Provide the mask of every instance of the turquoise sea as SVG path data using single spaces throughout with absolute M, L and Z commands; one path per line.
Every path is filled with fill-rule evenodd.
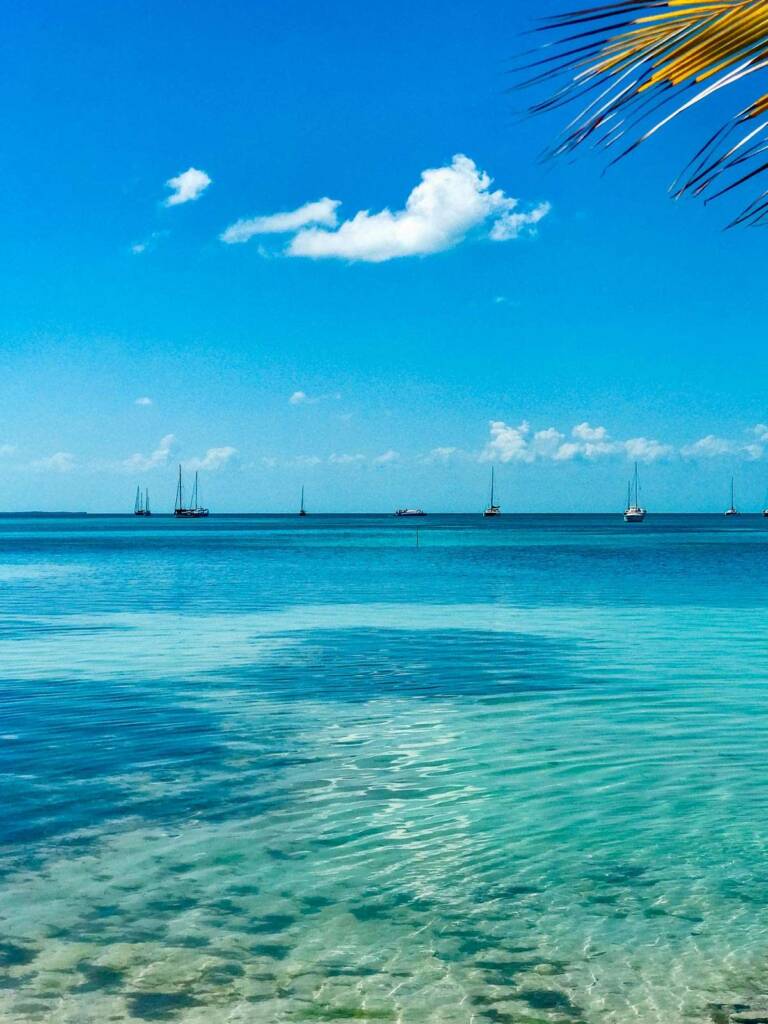
M 205 1024 L 390 1021 L 402 1024 L 628 1024 L 722 1022 L 768 1003 L 768 861 L 768 521 L 753 516 L 651 516 L 640 526 L 625 526 L 620 516 L 507 516 L 495 521 L 475 516 L 430 516 L 417 524 L 386 516 L 214 517 L 204 521 L 118 517 L 0 519 L 0 1021 L 81 1024 L 159 1021 Z

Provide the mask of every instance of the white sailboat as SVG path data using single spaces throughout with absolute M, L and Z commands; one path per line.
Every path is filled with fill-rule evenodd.
M 642 522 L 646 515 L 646 509 L 642 508 L 639 503 L 639 488 L 638 465 L 635 461 L 634 468 L 634 501 L 632 491 L 632 483 L 628 484 L 628 491 L 627 506 L 624 513 L 624 518 L 625 522 L 632 523 Z
M 501 507 L 495 502 L 494 483 L 494 467 L 491 468 L 491 474 L 490 503 L 483 512 L 484 517 L 496 517 L 501 515 Z
M 725 512 L 725 516 L 736 516 L 740 514 L 736 508 L 734 502 L 734 478 L 731 476 L 730 493 L 730 504 L 728 508 Z

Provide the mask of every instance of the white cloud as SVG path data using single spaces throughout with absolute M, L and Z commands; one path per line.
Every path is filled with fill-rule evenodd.
M 138 406 L 149 406 L 153 405 L 153 400 L 149 397 L 143 396 L 135 399 L 134 404 Z
M 675 452 L 672 445 L 662 443 L 658 441 L 641 437 L 625 440 L 624 445 L 628 459 L 649 463 L 668 458 Z
M 311 468 L 321 464 L 323 460 L 320 457 L 311 455 L 303 455 L 301 456 L 297 456 L 292 460 L 291 464 L 298 467 L 302 467 Z
M 572 436 L 580 441 L 589 442 L 600 442 L 605 441 L 608 435 L 605 427 L 592 428 L 588 422 L 584 422 L 574 427 L 571 432 Z
M 174 434 L 168 434 L 161 439 L 156 449 L 149 456 L 137 452 L 122 462 L 122 468 L 128 471 L 147 471 L 167 465 L 175 447 L 176 441 Z
M 347 465 L 354 464 L 366 461 L 366 456 L 362 454 L 338 454 L 334 453 L 329 456 L 328 462 L 335 465 Z
M 524 235 L 532 236 L 536 234 L 538 223 L 551 212 L 551 203 L 543 202 L 538 204 L 528 212 L 508 212 L 503 214 L 494 224 L 490 232 L 490 238 L 495 241 L 501 241 L 514 240 Z
M 459 453 L 459 448 L 452 446 L 441 446 L 431 450 L 421 461 L 426 462 L 448 463 L 451 459 Z
M 761 459 L 765 451 L 762 444 L 752 442 L 746 443 L 709 434 L 692 443 L 681 448 L 680 454 L 686 458 L 714 458 L 726 456 L 735 456 L 753 460 Z M 762 440 L 759 430 L 763 425 L 759 424 L 751 431 Z
M 153 248 L 158 240 L 169 233 L 166 231 L 154 231 L 143 241 L 133 244 L 130 248 L 131 253 L 135 255 L 139 255 Z
M 38 470 L 47 470 L 65 473 L 72 471 L 75 467 L 75 458 L 73 454 L 68 452 L 58 452 L 48 457 L 36 460 L 31 463 L 31 468 Z
M 290 405 L 301 405 L 316 404 L 322 401 L 330 399 L 335 400 L 341 400 L 341 395 L 339 392 L 329 393 L 312 396 L 308 395 L 304 390 L 297 390 L 288 399 Z
M 491 421 L 489 425 L 490 429 L 491 439 L 480 456 L 481 461 L 499 461 L 503 463 L 513 461 L 532 462 L 533 458 L 528 447 L 527 437 L 530 432 L 530 424 L 525 420 L 517 426 L 511 426 L 503 421 Z
M 223 446 L 219 447 L 209 448 L 203 457 L 193 457 L 183 462 L 184 468 L 190 471 L 215 471 L 222 468 L 228 464 L 237 453 L 237 449 L 231 446 Z
M 531 228 L 545 216 L 549 209 L 548 204 L 541 204 L 529 213 L 516 212 L 520 201 L 499 190 L 491 191 L 492 179 L 465 155 L 457 154 L 450 165 L 422 171 L 420 183 L 411 191 L 402 210 L 392 211 L 386 208 L 374 214 L 364 209 L 332 231 L 316 226 L 301 229 L 291 241 L 287 251 L 288 255 L 315 258 L 337 258 L 370 262 L 381 262 L 400 257 L 431 254 L 451 248 L 463 240 L 470 231 L 491 220 L 490 237 L 500 241 L 515 238 L 527 227 Z
M 375 465 L 384 465 L 394 463 L 400 459 L 400 453 L 391 449 L 372 459 Z
M 530 453 L 533 458 L 556 458 L 564 440 L 564 435 L 554 428 L 550 427 L 539 431 L 534 434 L 529 445 L 529 449 Z
M 480 461 L 488 461 L 532 463 L 539 460 L 565 462 L 580 458 L 591 460 L 614 455 L 625 454 L 628 458 L 651 463 L 674 454 L 673 446 L 642 437 L 621 441 L 611 439 L 606 428 L 601 426 L 593 427 L 587 422 L 578 423 L 571 431 L 571 440 L 565 440 L 565 435 L 552 426 L 532 433 L 529 423 L 525 420 L 515 427 L 498 420 L 489 422 L 490 440 L 479 456 Z
M 333 228 L 338 224 L 336 211 L 341 202 L 326 197 L 317 201 L 307 203 L 293 211 L 239 220 L 225 229 L 219 237 L 221 241 L 227 244 L 245 243 L 255 235 L 279 233 L 292 233 L 310 225 L 320 225 Z
M 174 191 L 164 202 L 167 207 L 183 204 L 187 202 L 197 200 L 211 183 L 211 179 L 204 171 L 191 167 L 189 169 L 170 179 L 166 182 L 166 186 Z
M 689 458 L 708 458 L 736 454 L 737 448 L 733 441 L 710 434 L 689 445 L 684 446 L 680 451 L 683 456 Z

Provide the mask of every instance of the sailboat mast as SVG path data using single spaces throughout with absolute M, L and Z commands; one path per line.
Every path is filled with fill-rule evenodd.
M 135 499 L 134 510 L 134 514 L 138 513 L 140 506 L 140 488 L 138 485 Z
M 494 468 L 492 465 L 491 478 L 491 497 L 490 504 L 492 508 L 494 505 Z
M 180 511 L 183 507 L 183 496 L 182 473 L 181 465 L 179 463 L 179 472 L 175 505 L 175 510 Z
M 731 509 L 735 508 L 734 503 L 734 479 L 732 475 L 731 479 L 731 483 L 730 492 L 731 496 L 730 505 Z
M 635 461 L 634 468 L 634 478 L 635 500 L 635 507 L 639 507 L 639 494 L 638 471 L 638 465 Z
M 145 491 L 145 511 L 148 515 L 150 512 L 150 508 L 149 493 L 148 488 Z
M 303 512 L 304 510 L 304 486 L 302 486 L 301 491 L 301 500 L 300 511 Z
M 198 494 L 198 471 L 196 471 L 192 501 L 192 508 L 196 509 L 199 507 Z

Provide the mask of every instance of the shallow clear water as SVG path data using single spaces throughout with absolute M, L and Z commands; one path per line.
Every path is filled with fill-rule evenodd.
M 757 517 L 651 517 L 639 527 L 613 516 L 430 517 L 417 525 L 391 517 L 221 517 L 186 523 L 164 518 L 0 519 L 0 1020 L 12 1022 L 233 1022 L 386 1021 L 479 1024 L 699 1022 L 728 1018 L 717 1006 L 757 1006 L 768 989 L 768 523 Z

